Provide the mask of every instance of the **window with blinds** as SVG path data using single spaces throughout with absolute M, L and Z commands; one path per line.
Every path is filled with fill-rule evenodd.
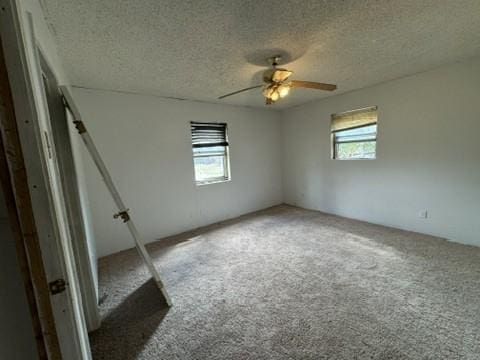
M 191 132 L 195 177 L 196 183 L 200 185 L 205 184 L 226 181 L 230 180 L 229 159 L 229 148 L 227 132 L 227 125 L 224 123 L 211 123 L 191 122 Z
M 340 160 L 371 159 L 376 159 L 377 122 L 377 107 L 371 107 L 360 109 L 332 115 L 331 122 L 332 158 Z

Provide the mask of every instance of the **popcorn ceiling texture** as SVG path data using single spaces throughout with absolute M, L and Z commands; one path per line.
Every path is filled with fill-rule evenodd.
M 289 206 L 279 206 L 148 245 L 156 265 L 164 275 L 174 306 L 167 310 L 134 248 L 100 259 L 100 292 L 103 297 L 101 308 L 103 323 L 100 329 L 90 335 L 94 359 L 122 360 L 141 359 L 207 359 L 211 360 L 242 359 L 375 359 L 379 360 L 420 359 L 479 360 L 480 348 L 480 248 L 452 243 L 430 236 L 398 230 Z
M 336 83 L 340 89 L 333 93 L 296 88 L 287 99 L 276 104 L 275 108 L 287 107 L 430 69 L 437 66 L 480 54 L 480 1 L 476 0 L 330 0 L 278 1 L 238 0 L 223 1 L 201 0 L 180 1 L 162 0 L 41 0 L 47 17 L 52 26 L 67 73 L 73 85 L 250 106 L 264 106 L 259 90 L 218 101 L 217 96 L 259 83 L 265 58 L 276 53 L 284 54 L 295 79 Z

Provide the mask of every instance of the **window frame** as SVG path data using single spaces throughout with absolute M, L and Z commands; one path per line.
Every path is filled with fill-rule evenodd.
M 332 154 L 332 159 L 335 160 L 376 160 L 377 131 L 375 131 L 375 138 L 373 138 L 362 140 L 357 140 L 337 141 L 337 137 L 336 134 L 341 132 L 346 131 L 362 128 L 374 125 L 378 125 L 376 123 L 370 124 L 362 125 L 346 129 L 334 131 L 331 132 Z M 364 143 L 367 142 L 375 142 L 375 157 L 362 157 L 342 158 L 338 157 L 338 144 L 360 143 Z
M 194 175 L 194 181 L 197 186 L 209 185 L 210 184 L 229 182 L 231 180 L 230 159 L 230 152 L 228 138 L 228 127 L 227 123 L 209 122 L 201 122 L 206 125 L 211 124 L 220 124 L 225 126 L 225 138 L 227 145 L 217 145 L 197 147 L 205 149 L 223 147 L 223 151 L 213 151 L 210 153 L 199 154 L 195 152 L 195 148 L 192 143 L 192 155 Z M 197 180 L 197 173 L 195 161 L 196 158 L 212 157 L 215 156 L 223 156 L 223 171 L 224 175 L 217 177 L 213 177 L 203 180 Z M 195 122 L 190 122 L 191 126 Z
M 377 151 L 378 129 L 378 106 L 368 108 L 353 110 L 338 114 L 332 114 L 332 116 L 345 114 L 359 112 L 363 110 L 368 111 L 366 110 L 372 109 L 377 112 L 377 119 L 373 122 L 367 123 L 338 130 L 332 130 L 332 120 L 330 124 L 331 144 L 331 160 L 377 160 Z M 367 142 L 375 142 L 375 157 L 362 157 L 340 158 L 338 155 L 338 144 L 359 143 L 364 143 Z M 353 130 L 367 127 L 372 125 L 376 125 L 375 137 L 372 139 L 343 141 L 337 141 L 337 137 L 336 134 L 341 132 Z

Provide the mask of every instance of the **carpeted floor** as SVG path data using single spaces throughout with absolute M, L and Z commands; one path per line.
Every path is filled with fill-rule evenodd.
M 90 336 L 94 359 L 380 359 L 480 359 L 480 248 L 451 243 L 441 239 L 370 224 L 288 206 L 279 206 L 215 226 L 157 242 L 148 247 L 165 279 L 175 306 L 167 310 L 134 249 L 100 259 L 100 284 L 102 327 Z

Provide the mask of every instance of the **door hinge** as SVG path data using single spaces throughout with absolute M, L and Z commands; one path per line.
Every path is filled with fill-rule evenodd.
M 58 279 L 49 283 L 49 288 L 52 295 L 58 294 L 63 292 L 64 291 L 65 291 L 67 284 L 64 279 Z

